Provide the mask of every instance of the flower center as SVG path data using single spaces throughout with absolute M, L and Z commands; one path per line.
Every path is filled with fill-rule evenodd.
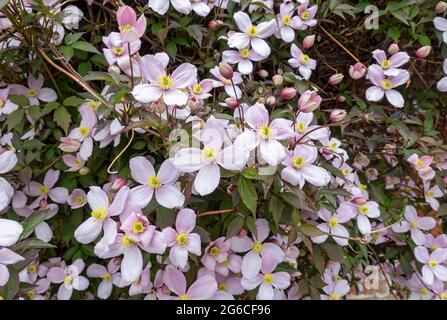
M 144 232 L 145 228 L 143 223 L 140 221 L 135 221 L 132 226 L 132 232 L 136 234 L 140 234 L 140 233 Z
M 165 74 L 166 75 L 162 75 L 159 79 L 159 85 L 161 89 L 166 90 L 170 89 L 174 85 L 174 81 L 172 78 Z
M 214 257 L 218 255 L 220 251 L 218 247 L 215 246 L 211 248 L 210 251 L 210 255 Z
M 417 164 L 415 165 L 419 168 L 423 168 L 424 166 L 424 162 L 420 159 L 418 159 L 415 164 Z
M 431 259 L 432 260 L 429 260 L 428 264 L 430 267 L 431 268 L 435 268 L 438 264 L 439 263 L 435 260 Z
M 29 297 L 30 299 L 34 299 L 36 295 L 35 291 L 34 290 L 30 290 L 26 292 L 25 291 L 25 295 Z
M 286 15 L 282 17 L 282 21 L 285 26 L 289 26 L 291 22 L 291 20 L 290 16 Z
M 73 280 L 72 276 L 68 275 L 64 277 L 64 285 L 67 286 L 71 285 L 73 281 Z
M 300 14 L 301 19 L 305 21 L 309 20 L 310 16 L 309 12 L 305 11 Z
M 179 298 L 179 300 L 190 300 L 189 296 L 185 295 L 181 295 Z
M 389 80 L 383 80 L 382 83 L 382 88 L 385 90 L 390 90 L 392 87 L 392 82 Z
M 381 64 L 382 68 L 385 69 L 389 68 L 391 66 L 391 62 L 388 60 L 384 60 Z
M 99 220 L 105 220 L 107 216 L 107 209 L 103 207 L 101 208 L 96 209 L 91 212 L 91 217 L 92 217 Z
M 121 242 L 123 246 L 123 247 L 127 248 L 132 246 L 133 244 L 134 246 L 134 242 L 128 235 L 124 235 L 121 241 Z
M 193 87 L 193 92 L 196 94 L 200 94 L 202 91 L 202 86 L 201 88 L 200 84 L 195 84 Z
M 268 125 L 264 124 L 263 124 L 259 126 L 258 130 L 258 134 L 260 138 L 265 140 L 269 139 L 269 138 L 271 134 L 271 129 Z
M 252 247 L 252 250 L 259 253 L 263 249 L 263 245 L 259 242 L 255 242 Z
M 365 205 L 361 205 L 358 209 L 358 210 L 360 214 L 365 215 L 367 214 L 369 210 L 367 206 Z
M 413 221 L 410 222 L 410 226 L 412 229 L 416 229 L 417 227 L 417 222 L 413 220 Z
M 439 296 L 441 300 L 447 300 L 447 293 L 443 292 L 439 295 Z
M 342 169 L 341 172 L 342 172 L 344 176 L 346 176 L 350 173 L 349 169 L 345 168 L 347 169 Z
M 106 272 L 103 276 L 103 280 L 106 281 L 111 281 L 112 279 L 112 275 L 110 273 Z
M 82 137 L 83 136 L 85 138 L 89 136 L 90 130 L 88 127 L 81 127 L 80 126 L 79 131 Z
M 33 263 L 34 264 L 30 264 L 27 269 L 28 272 L 31 273 L 36 273 L 37 271 L 37 265 Z
M 216 150 L 212 147 L 210 146 L 206 146 L 202 151 L 202 158 L 207 161 L 211 162 L 212 161 L 216 159 L 217 154 Z
M 112 48 L 112 51 L 114 55 L 119 56 L 123 55 L 124 51 L 124 48 L 122 47 L 115 47 L 117 48 Z
M 365 184 L 361 184 L 360 183 L 359 188 L 361 191 L 366 191 L 367 190 L 367 186 Z
M 152 188 L 157 188 L 161 186 L 161 183 L 160 178 L 159 178 L 156 176 L 152 176 L 148 178 L 148 186 Z
M 337 294 L 336 293 L 332 293 L 329 298 L 329 300 L 340 300 L 341 297 Z
M 186 245 L 188 241 L 188 237 L 187 234 L 183 233 L 180 233 L 178 234 L 176 239 L 178 244 L 184 246 L 182 245 Z
M 271 274 L 265 274 L 263 277 L 263 282 L 267 284 L 271 284 L 273 281 L 273 275 Z
M 432 251 L 434 251 L 439 248 L 437 245 L 432 245 L 431 248 Z
M 28 96 L 32 97 L 36 97 L 37 96 L 37 92 L 33 89 L 29 89 L 28 92 Z
M 427 295 L 429 293 L 428 290 L 429 289 L 423 288 L 421 290 L 420 288 L 419 294 L 422 295 Z
M 295 127 L 298 132 L 303 133 L 305 132 L 306 126 L 304 122 L 300 121 L 301 122 L 296 123 Z
M 49 189 L 44 185 L 40 185 L 38 192 L 40 196 L 42 196 L 46 195 L 49 191 Z
M 427 191 L 427 196 L 431 198 L 434 196 L 434 192 L 432 190 L 428 190 L 430 191 Z
M 257 34 L 257 30 L 256 26 L 252 25 L 250 25 L 247 30 L 247 33 L 249 37 L 255 37 Z
M 306 162 L 304 158 L 300 156 L 295 156 L 293 159 L 292 164 L 295 169 L 299 169 L 303 168 L 306 164 Z
M 84 202 L 84 197 L 80 196 L 77 197 L 75 202 L 79 205 L 83 204 Z
M 244 49 L 240 50 L 240 54 L 242 58 L 247 59 L 250 57 L 250 52 L 248 48 L 242 48 Z
M 225 283 L 220 283 L 218 286 L 218 290 L 225 291 L 229 290 L 228 289 L 228 285 Z
M 119 28 L 121 32 L 124 32 L 133 28 L 134 27 L 130 24 L 126 24 L 120 27 Z
M 89 107 L 95 111 L 99 111 L 98 110 L 100 103 L 96 101 L 89 101 L 88 104 Z
M 307 64 L 308 63 L 310 59 L 308 55 L 304 54 L 303 53 L 300 57 L 300 61 L 305 64 Z
M 5 105 L 5 101 L 4 100 L 0 98 L 0 108 L 1 108 Z
M 339 223 L 337 219 L 334 217 L 333 217 L 328 221 L 328 225 L 332 228 L 333 228 L 337 227 Z

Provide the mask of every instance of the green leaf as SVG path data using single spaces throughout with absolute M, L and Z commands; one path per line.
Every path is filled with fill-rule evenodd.
M 248 167 L 244 169 L 242 173 L 243 176 L 248 179 L 259 179 L 259 175 L 256 169 L 252 167 Z
M 80 50 L 86 52 L 94 53 L 99 54 L 99 52 L 91 43 L 84 41 L 80 41 L 73 43 L 71 46 L 72 48 Z
M 191 25 L 187 27 L 187 31 L 190 36 L 195 40 L 196 40 L 200 47 L 203 39 L 203 34 L 199 25 Z
M 71 116 L 70 114 L 65 107 L 61 106 L 54 112 L 54 116 L 53 118 L 56 123 L 64 130 L 65 134 L 67 134 L 71 121 Z
M 256 188 L 252 181 L 248 179 L 247 180 L 244 176 L 240 176 L 238 180 L 238 191 L 241 198 L 246 207 L 254 214 L 256 214 L 258 196 L 257 193 Z
M 66 35 L 65 35 L 64 39 L 64 43 L 69 46 L 73 44 L 79 40 L 82 36 L 85 33 L 80 32 L 78 33 L 70 33 Z
M 47 217 L 47 210 L 43 210 L 37 212 L 26 218 L 23 224 L 23 230 L 21 234 L 19 239 L 24 239 L 30 235 L 38 225 L 44 221 Z
M 315 237 L 320 236 L 324 234 L 321 230 L 314 226 L 310 224 L 304 223 L 306 224 L 300 224 L 302 225 L 298 226 L 298 231 L 305 235 L 309 237 Z
M 166 50 L 168 54 L 171 58 L 175 60 L 177 53 L 177 46 L 175 42 L 173 41 L 171 41 L 167 43 Z
M 232 220 L 228 226 L 226 236 L 228 238 L 238 235 L 244 224 L 246 218 L 239 216 Z
M 51 248 L 55 248 L 57 247 L 53 245 L 45 242 L 41 240 L 33 238 L 29 239 L 27 239 L 21 242 L 17 245 L 17 250 L 24 249 L 40 249 Z
M 276 225 L 277 226 L 278 226 L 281 219 L 284 208 L 285 207 L 282 201 L 276 196 L 272 196 L 269 203 L 269 211 L 271 212 Z
M 10 101 L 18 105 L 24 107 L 24 106 L 28 106 L 30 105 L 30 101 L 29 100 L 26 96 L 20 95 L 11 95 L 8 97 Z
M 25 114 L 24 109 L 20 108 L 16 110 L 9 115 L 5 123 L 7 125 L 8 129 L 8 131 L 10 131 L 16 127 L 19 123 L 21 123 L 23 119 Z
M 17 271 L 11 267 L 8 267 L 9 275 L 9 279 L 5 286 L 1 287 L 0 288 L 0 296 L 4 299 L 9 300 L 13 300 L 17 294 L 19 290 L 20 281 L 19 276 Z
M 70 96 L 63 101 L 63 105 L 66 106 L 78 107 L 79 106 L 86 101 L 84 100 L 86 99 L 81 98 L 77 96 Z
M 50 113 L 59 107 L 61 105 L 57 102 L 49 102 L 51 103 L 47 103 L 41 111 L 40 116 L 41 114 L 41 118 L 42 117 Z

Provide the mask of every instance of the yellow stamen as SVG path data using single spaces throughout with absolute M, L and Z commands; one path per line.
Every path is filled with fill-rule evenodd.
M 106 272 L 103 276 L 103 280 L 106 281 L 111 281 L 112 279 L 112 275 L 110 273 Z
M 210 255 L 214 257 L 218 255 L 220 251 L 221 250 L 217 247 L 215 246 L 211 248 L 210 251 Z
M 253 37 L 257 36 L 257 30 L 256 26 L 252 25 L 248 27 L 247 32 L 247 33 L 249 37 Z
M 387 69 L 391 66 L 391 62 L 388 60 L 384 60 L 381 64 L 381 65 L 383 69 Z
M 262 251 L 263 247 L 263 245 L 259 242 L 255 242 L 252 246 L 252 250 L 259 253 L 260 252 Z
M 301 13 L 300 16 L 302 20 L 306 21 L 310 19 L 310 14 L 306 11 L 305 11 Z
M 218 286 L 218 290 L 225 291 L 229 290 L 228 289 L 228 285 L 224 283 L 220 283 Z
M 38 270 L 38 268 L 36 264 L 33 263 L 29 265 L 27 269 L 28 272 L 31 273 L 36 273 Z
M 285 26 L 289 26 L 291 22 L 291 17 L 287 15 L 282 17 L 282 22 Z
M 333 217 L 328 221 L 328 225 L 332 228 L 333 228 L 337 227 L 339 223 L 337 219 L 334 217 Z
M 382 83 L 382 87 L 384 90 L 388 90 L 392 89 L 392 82 L 389 80 L 383 80 Z
M 33 89 L 29 89 L 28 92 L 28 96 L 32 97 L 36 97 L 37 96 L 37 92 Z
M 87 127 L 81 127 L 80 126 L 79 131 L 82 137 L 83 136 L 85 138 L 89 136 L 90 132 L 90 129 Z
M 332 293 L 329 298 L 329 300 L 340 300 L 341 297 L 337 294 L 336 293 Z
M 190 300 L 190 299 L 187 295 L 183 295 L 179 297 L 179 300 Z
M 260 125 L 258 129 L 258 134 L 260 138 L 265 140 L 269 139 L 269 138 L 271 134 L 271 129 L 268 125 L 264 124 L 262 125 Z
M 96 209 L 91 212 L 91 217 L 92 217 L 99 220 L 105 220 L 107 217 L 108 213 L 106 208 L 103 207 L 101 208 Z
M 295 126 L 296 130 L 301 133 L 304 133 L 306 128 L 306 126 L 304 122 L 300 121 L 301 122 L 297 122 Z
M 196 94 L 200 94 L 202 91 L 202 86 L 201 88 L 200 84 L 195 84 L 193 87 L 193 92 Z
M 411 221 L 410 223 L 410 227 L 413 229 L 417 228 L 417 222 L 415 221 Z
M 273 275 L 271 274 L 265 274 L 263 277 L 263 282 L 267 284 L 271 284 L 273 281 Z
M 49 190 L 46 186 L 42 185 L 40 185 L 38 192 L 40 196 L 42 196 L 46 195 L 49 191 Z
M 0 98 L 0 108 L 1 108 L 5 105 L 5 101 L 4 100 Z
M 116 56 L 120 56 L 124 54 L 124 48 L 120 47 L 115 47 L 117 48 L 112 48 L 112 53 Z
M 124 25 L 120 27 L 119 28 L 121 32 L 122 32 L 132 29 L 133 26 L 131 24 L 127 24 L 125 25 Z
M 299 169 L 303 168 L 306 164 L 306 162 L 304 158 L 300 156 L 295 156 L 292 161 L 292 164 L 295 169 Z
M 133 244 L 134 246 L 134 241 L 127 235 L 123 236 L 123 237 L 121 241 L 123 247 L 127 248 L 132 246 Z
M 138 234 L 144 232 L 145 228 L 143 223 L 140 221 L 135 221 L 132 225 L 132 232 L 136 234 Z
M 240 54 L 242 58 L 247 59 L 250 57 L 250 52 L 248 48 L 242 48 L 244 49 L 240 50 Z
M 363 215 L 366 215 L 368 213 L 369 209 L 366 205 L 361 205 L 358 209 L 359 213 Z
M 152 188 L 157 188 L 161 186 L 161 182 L 160 178 L 159 178 L 156 176 L 152 176 L 148 178 L 148 186 Z
M 174 81 L 172 78 L 165 74 L 160 77 L 158 81 L 161 89 L 166 90 L 170 89 L 174 85 Z
M 180 233 L 178 234 L 176 239 L 178 244 L 184 246 L 182 245 L 186 245 L 188 241 L 188 237 L 187 234 L 183 233 Z
M 64 277 L 64 285 L 67 286 L 71 285 L 73 281 L 73 278 L 69 275 L 68 275 Z
M 203 159 L 210 162 L 211 161 L 215 160 L 216 156 L 217 158 L 217 153 L 215 149 L 213 147 L 209 146 L 208 146 L 203 149 L 201 154 Z
M 435 268 L 438 264 L 438 262 L 437 261 L 432 259 L 433 260 L 429 260 L 428 264 L 430 267 L 431 268 Z
M 304 54 L 303 53 L 300 57 L 300 61 L 305 64 L 307 64 L 309 62 L 310 58 L 308 55 Z

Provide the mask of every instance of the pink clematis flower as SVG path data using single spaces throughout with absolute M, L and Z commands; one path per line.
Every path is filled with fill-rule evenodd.
M 285 148 L 279 141 L 291 138 L 294 134 L 291 121 L 284 119 L 275 119 L 270 122 L 268 112 L 264 105 L 260 103 L 257 103 L 250 108 L 249 108 L 245 115 L 245 120 L 247 123 L 253 130 L 246 130 L 236 138 L 235 144 L 241 146 L 243 150 L 252 150 L 259 146 L 261 156 L 268 164 L 273 166 L 277 165 L 285 159 L 286 155 Z
M 406 83 L 410 78 L 408 71 L 404 70 L 400 70 L 392 76 L 386 77 L 384 72 L 380 66 L 376 65 L 371 65 L 368 70 L 367 78 L 371 81 L 374 86 L 367 89 L 366 94 L 366 100 L 375 102 L 379 101 L 383 98 L 384 94 L 390 104 L 397 108 L 403 108 L 405 102 L 401 94 L 396 90 L 393 89 Z
M 0 174 L 7 173 L 13 169 L 17 162 L 17 156 L 13 150 L 6 150 L 0 147 Z M 14 193 L 14 189 L 7 180 L 0 176 L 0 212 L 7 208 Z
M 23 230 L 23 227 L 17 222 L 13 220 L 5 219 L 0 219 L 0 246 L 6 247 L 14 245 L 18 240 Z
M 225 50 L 222 55 L 222 59 L 226 62 L 232 64 L 238 64 L 238 69 L 241 74 L 245 74 L 247 75 L 253 73 L 253 65 L 252 61 L 260 61 L 267 58 L 258 54 L 252 49 L 247 48 L 243 48 L 238 51 L 234 50 Z
M 425 236 L 423 231 L 427 231 L 432 229 L 436 226 L 436 222 L 434 218 L 430 217 L 418 217 L 415 207 L 408 205 L 410 206 L 406 206 L 404 216 L 405 220 L 402 221 L 392 226 L 392 230 L 397 233 L 404 233 L 410 231 L 411 237 L 416 245 L 423 245 L 425 241 Z
M 433 161 L 433 157 L 426 155 L 420 157 L 416 154 L 412 154 L 407 160 L 408 162 L 412 164 L 415 169 L 422 180 L 432 180 L 435 176 L 435 171 L 429 166 L 431 165 Z
M 25 258 L 6 248 L 2 248 L 1 250 L 0 248 L 0 287 L 3 286 L 8 282 L 10 275 L 7 265 L 11 265 L 17 263 L 17 262 L 25 260 Z
M 277 38 L 280 38 L 286 42 L 292 42 L 295 38 L 295 33 L 294 29 L 299 27 L 301 22 L 300 17 L 293 16 L 295 11 L 295 5 L 292 3 L 282 3 L 280 6 L 280 12 L 277 16 L 277 20 L 278 22 L 279 28 L 276 35 Z
M 274 289 L 285 289 L 289 287 L 291 283 L 290 275 L 286 272 L 273 272 L 276 268 L 278 263 L 275 258 L 269 255 L 267 255 L 262 261 L 260 273 L 251 278 L 247 278 L 243 277 L 241 281 L 241 285 L 244 289 L 249 290 L 253 290 L 259 286 L 259 290 L 256 297 L 257 300 L 272 300 L 274 296 Z
M 177 67 L 172 74 L 168 75 L 166 69 L 169 62 L 169 57 L 164 53 L 153 55 L 147 55 L 141 58 L 141 72 L 145 79 L 149 81 L 149 84 L 138 84 L 132 92 L 136 100 L 145 103 L 156 101 L 162 98 L 167 105 L 177 105 L 182 106 L 186 104 L 188 100 L 188 95 L 184 90 L 196 83 L 197 79 L 197 70 L 195 66 L 188 63 L 184 63 Z
M 202 264 L 210 271 L 215 271 L 217 265 L 229 260 L 228 259 L 228 254 L 231 247 L 230 242 L 225 240 L 225 237 L 220 237 L 209 244 L 206 248 L 203 256 L 201 259 Z
M 367 234 L 371 232 L 371 224 L 368 218 L 376 218 L 380 217 L 380 212 L 379 207 L 377 203 L 373 201 L 367 201 L 357 207 L 357 224 L 359 231 L 363 234 Z
M 92 210 L 91 212 L 91 216 L 78 227 L 75 231 L 74 236 L 79 243 L 86 244 L 90 243 L 96 239 L 103 229 L 104 233 L 103 239 L 106 244 L 112 244 L 115 240 L 117 232 L 117 226 L 115 221 L 111 217 L 119 215 L 123 211 L 129 190 L 129 187 L 124 186 L 119 190 L 111 204 L 110 205 L 108 195 L 99 187 L 93 185 L 87 195 L 87 200 Z
M 212 297 L 211 300 L 234 300 L 234 295 L 238 295 L 243 294 L 244 290 L 241 285 L 241 279 L 235 276 L 224 276 L 220 274 L 216 273 L 205 268 L 201 268 L 197 273 L 197 277 L 200 278 L 206 275 L 210 276 L 216 280 L 217 284 L 217 290 Z
M 298 2 L 303 3 L 297 8 L 298 18 L 296 24 L 296 28 L 300 30 L 305 30 L 309 27 L 313 27 L 317 24 L 317 20 L 315 19 L 314 18 L 317 12 L 318 6 L 316 5 L 309 7 L 308 6 L 308 1 L 300 1 Z
M 210 93 L 213 88 L 213 84 L 212 80 L 208 79 L 205 79 L 193 85 L 189 88 L 191 99 L 194 100 L 203 100 L 207 99 L 212 96 L 211 95 Z
M 82 159 L 81 159 L 79 152 L 76 156 L 68 154 L 66 154 L 63 156 L 63 160 L 65 164 L 69 167 L 67 170 L 64 171 L 69 172 L 76 172 L 80 170 L 80 169 L 84 167 L 86 161 Z
M 87 202 L 87 196 L 84 190 L 77 188 L 78 189 L 74 189 L 70 196 L 69 196 L 67 200 L 67 204 L 73 209 L 75 209 L 83 207 Z
M 442 281 L 447 281 L 447 268 L 441 264 L 447 261 L 447 249 L 441 249 L 441 248 L 434 250 L 430 255 L 426 247 L 422 246 L 419 246 L 414 249 L 415 258 L 420 262 L 424 264 L 422 268 L 422 277 L 423 281 L 429 285 L 432 285 L 435 279 L 438 279 Z
M 402 70 L 397 68 L 407 63 L 410 59 L 409 55 L 404 52 L 395 52 L 388 60 L 386 53 L 382 50 L 378 49 L 372 52 L 373 57 L 377 62 L 383 70 L 384 74 L 387 76 L 398 76 Z
M 68 190 L 63 187 L 54 187 L 59 178 L 60 174 L 58 170 L 49 169 L 46 174 L 44 178 L 43 184 L 39 183 L 35 181 L 31 181 L 28 186 L 23 191 L 30 196 L 34 196 L 38 197 L 35 201 L 36 204 L 42 199 L 47 199 L 48 196 L 53 202 L 59 203 L 65 203 L 67 199 L 68 195 Z
M 27 85 L 28 83 L 28 88 L 22 85 L 17 85 L 15 84 L 10 86 L 10 94 L 14 94 L 23 95 L 27 97 L 29 101 L 31 106 L 36 105 L 40 105 L 39 100 L 45 102 L 52 102 L 57 100 L 57 94 L 53 89 L 49 88 L 43 88 L 44 77 L 40 74 L 36 79 L 31 73 L 28 78 Z
M 256 276 L 260 272 L 264 259 L 274 259 L 278 264 L 284 260 L 285 255 L 281 248 L 276 243 L 265 242 L 269 235 L 270 231 L 267 220 L 263 219 L 257 219 L 256 224 L 256 237 L 254 234 L 252 239 L 245 235 L 230 238 L 232 250 L 236 252 L 247 252 L 242 260 L 241 267 L 241 272 L 244 278 L 250 279 Z
M 116 32 L 112 32 L 106 37 L 102 37 L 103 41 L 107 48 L 104 48 L 103 51 L 105 57 L 109 65 L 113 65 L 116 63 L 120 68 L 122 70 L 131 75 L 130 69 L 129 52 L 131 57 L 140 50 L 141 42 L 138 38 L 134 41 L 130 42 L 130 53 L 129 51 L 129 47 L 127 42 L 123 40 L 122 34 Z M 132 67 L 134 76 L 136 77 L 140 76 L 139 64 L 133 64 Z
M 431 207 L 434 211 L 438 211 L 440 204 L 438 200 L 435 198 L 440 198 L 444 196 L 444 194 L 439 187 L 440 186 L 434 185 L 434 186 L 430 188 L 428 184 L 424 184 L 424 192 L 425 198 L 427 202 Z
M 137 21 L 136 13 L 132 7 L 128 6 L 121 6 L 117 11 L 117 19 L 122 38 L 125 42 L 132 42 L 137 40 L 143 36 L 146 28 L 146 19 L 143 13 Z
M 172 264 L 180 268 L 184 268 L 187 264 L 188 258 L 188 252 L 198 256 L 201 256 L 201 242 L 200 235 L 192 232 L 196 225 L 196 215 L 194 211 L 190 209 L 181 209 L 178 214 L 175 225 L 175 229 L 168 227 L 162 230 L 167 247 L 171 247 L 169 255 L 169 259 Z
M 433 251 L 439 248 L 447 249 L 447 236 L 446 234 L 442 234 L 436 237 L 436 238 L 431 234 L 427 234 L 425 238 L 424 246 L 428 248 Z
M 331 178 L 328 172 L 323 168 L 313 165 L 318 156 L 318 151 L 316 147 L 309 145 L 297 145 L 294 150 L 289 152 L 288 155 L 282 164 L 286 166 L 281 172 L 281 178 L 294 186 L 299 185 L 302 189 L 306 181 L 315 186 L 325 186 L 330 182 Z
M 221 87 L 223 86 L 226 92 L 230 97 L 240 99 L 242 96 L 242 92 L 238 84 L 241 84 L 243 81 L 240 73 L 236 72 L 233 73 L 233 77 L 234 78 L 230 79 L 225 78 L 220 72 L 218 67 L 217 66 L 210 70 L 211 74 L 219 80 L 212 80 L 213 82 L 213 87 L 216 88 Z M 231 79 L 233 82 L 232 84 Z
M 249 15 L 241 11 L 234 13 L 234 19 L 238 27 L 241 32 L 234 32 L 229 35 L 228 44 L 231 48 L 243 49 L 251 46 L 256 53 L 264 57 L 268 57 L 270 55 L 271 51 L 270 47 L 264 39 L 273 35 L 277 28 L 276 21 L 273 19 L 267 22 L 262 22 L 256 26 L 252 24 Z
M 3 114 L 8 115 L 18 109 L 18 106 L 12 102 L 8 99 L 9 92 L 9 88 L 7 87 L 8 88 L 0 89 L 0 116 Z
M 90 265 L 87 269 L 87 276 L 90 278 L 101 278 L 102 280 L 98 286 L 97 296 L 101 299 L 108 299 L 112 292 L 114 283 L 117 280 L 118 272 L 120 266 L 115 264 L 113 259 L 108 262 L 107 268 L 101 265 L 94 263 Z
M 149 0 L 148 6 L 153 10 L 161 15 L 163 15 L 168 11 L 169 7 L 169 3 L 171 3 L 175 10 L 179 12 L 185 14 L 189 14 L 192 10 L 198 15 L 204 17 L 208 15 L 211 9 L 206 2 L 199 0 Z
M 130 192 L 130 201 L 142 208 L 146 207 L 151 200 L 154 193 L 158 203 L 164 207 L 169 208 L 181 207 L 183 205 L 185 198 L 178 188 L 174 186 L 180 174 L 180 173 L 173 164 L 171 159 L 168 159 L 163 162 L 157 174 L 155 174 L 155 171 L 151 163 L 145 158 L 140 156 L 140 157 L 131 158 L 130 163 L 131 174 L 134 180 L 142 185 L 134 188 Z
M 326 293 L 323 295 L 321 295 L 321 299 L 324 300 L 340 300 L 341 298 L 349 293 L 350 289 L 349 283 L 345 280 L 341 280 L 336 282 L 335 282 L 324 287 L 323 290 Z
M 323 232 L 332 234 L 335 242 L 342 246 L 348 245 L 349 232 L 342 224 L 347 222 L 352 219 L 355 214 L 351 205 L 349 204 L 342 203 L 339 207 L 335 213 L 331 213 L 325 208 L 321 208 L 318 213 L 319 217 L 325 221 L 325 223 L 318 224 L 317 228 L 323 231 Z M 327 234 L 323 234 L 319 236 L 312 237 L 312 241 L 318 244 L 323 243 L 327 240 L 328 236 Z
M 316 60 L 312 59 L 306 54 L 305 54 L 294 44 L 292 44 L 291 48 L 291 52 L 292 58 L 288 60 L 289 65 L 293 67 L 294 68 L 298 68 L 299 71 L 301 75 L 305 80 L 309 79 L 312 73 L 312 70 L 315 70 L 316 66 Z
M 166 285 L 170 291 L 177 295 L 177 297 L 165 297 L 169 299 L 188 300 L 207 300 L 211 298 L 217 290 L 217 282 L 212 276 L 206 275 L 199 277 L 187 290 L 186 285 L 186 279 L 183 273 L 172 265 L 168 265 L 165 270 L 163 274 L 163 280 Z
M 52 267 L 48 272 L 47 277 L 52 283 L 61 284 L 58 290 L 57 295 L 57 300 L 69 300 L 73 294 L 73 290 L 82 291 L 86 290 L 89 284 L 88 279 L 80 274 L 81 274 L 85 266 L 85 264 L 82 259 L 77 259 L 73 264 L 64 268 L 62 267 Z
M 96 114 L 91 108 L 81 108 L 80 111 L 81 117 L 82 119 L 79 127 L 72 130 L 69 135 L 68 138 L 77 140 L 82 143 L 79 151 L 79 155 L 81 159 L 86 161 L 92 155 L 93 149 L 93 138 L 95 134 L 97 121 Z
M 298 112 L 295 121 L 295 139 L 300 139 L 304 134 L 305 136 L 302 141 L 305 142 L 309 140 L 309 139 L 314 140 L 321 140 L 328 139 L 330 135 L 330 131 L 329 128 L 317 125 L 311 125 L 314 116 L 312 112 L 304 113 L 306 112 Z

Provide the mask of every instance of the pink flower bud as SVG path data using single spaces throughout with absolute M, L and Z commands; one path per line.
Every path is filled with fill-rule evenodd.
M 81 146 L 81 145 L 80 141 L 66 137 L 62 137 L 60 140 L 61 143 L 60 143 L 59 147 L 62 151 L 72 153 L 70 152 L 74 152 L 78 151 Z
M 208 25 L 208 29 L 214 29 L 219 26 L 218 25 L 218 24 L 216 20 L 212 20 L 210 21 L 209 21 Z
M 272 81 L 273 79 L 273 84 L 276 86 L 281 86 L 283 83 L 283 77 L 280 75 L 275 75 L 274 77 L 273 75 Z
M 395 43 L 391 44 L 388 48 L 388 52 L 391 56 L 392 55 L 400 50 L 399 46 Z
M 416 57 L 419 58 L 426 58 L 431 52 L 431 46 L 424 46 L 420 48 L 416 51 Z
M 285 100 L 291 100 L 295 97 L 297 93 L 296 89 L 291 87 L 286 87 L 288 88 L 284 88 L 281 92 L 281 97 Z
M 232 66 L 225 62 L 221 62 L 219 65 L 219 71 L 221 75 L 225 78 L 230 80 L 231 79 L 233 78 L 234 72 Z
M 303 40 L 303 47 L 306 49 L 308 49 L 312 47 L 314 43 L 315 39 L 315 35 L 310 35 L 306 36 Z
M 120 188 L 127 184 L 128 180 L 124 178 L 116 178 L 113 182 L 111 186 L 110 185 L 110 190 L 115 191 L 122 189 Z
M 266 104 L 270 106 L 273 106 L 276 102 L 276 98 L 273 96 L 269 96 L 266 101 Z
M 89 174 L 90 170 L 88 167 L 81 167 L 83 168 L 79 169 L 79 174 L 81 175 L 85 175 Z
M 362 197 L 361 196 L 359 197 L 354 198 L 352 202 L 357 205 L 362 205 L 366 203 L 366 200 Z
M 229 107 L 232 109 L 236 109 L 239 105 L 239 103 L 237 99 L 235 98 L 227 98 L 225 101 L 225 102 L 228 106 Z
M 41 208 L 45 208 L 48 204 L 48 203 L 47 199 L 43 198 L 39 201 L 39 207 Z
M 257 72 L 258 76 L 262 78 L 267 78 L 268 76 L 268 72 L 264 69 L 262 69 Z
M 318 94 L 316 91 L 307 91 L 303 93 L 299 99 L 298 104 L 298 109 L 302 112 L 307 113 L 312 112 L 318 108 L 320 106 L 322 99 Z
M 108 72 L 109 74 L 114 73 L 119 74 L 121 73 L 121 69 L 118 66 L 114 65 L 110 65 L 108 68 Z
M 356 63 L 355 65 L 351 65 L 349 69 L 349 75 L 350 75 L 352 79 L 356 80 L 360 79 L 364 76 L 366 72 L 366 68 L 360 63 Z
M 335 109 L 333 110 L 332 110 L 329 117 L 330 121 L 334 123 L 342 121 L 345 117 L 346 117 L 347 113 L 345 110 L 339 109 Z
M 337 97 L 337 101 L 340 103 L 342 103 L 346 101 L 346 97 L 342 95 L 341 95 Z
M 447 185 L 447 176 L 444 176 L 443 179 L 444 183 L 446 183 Z
M 443 13 L 447 8 L 447 3 L 443 1 L 439 1 L 436 6 L 435 9 L 436 12 L 439 13 Z
M 339 73 L 333 75 L 329 78 L 328 82 L 329 84 L 334 86 L 339 84 L 343 79 L 344 78 L 343 74 Z

